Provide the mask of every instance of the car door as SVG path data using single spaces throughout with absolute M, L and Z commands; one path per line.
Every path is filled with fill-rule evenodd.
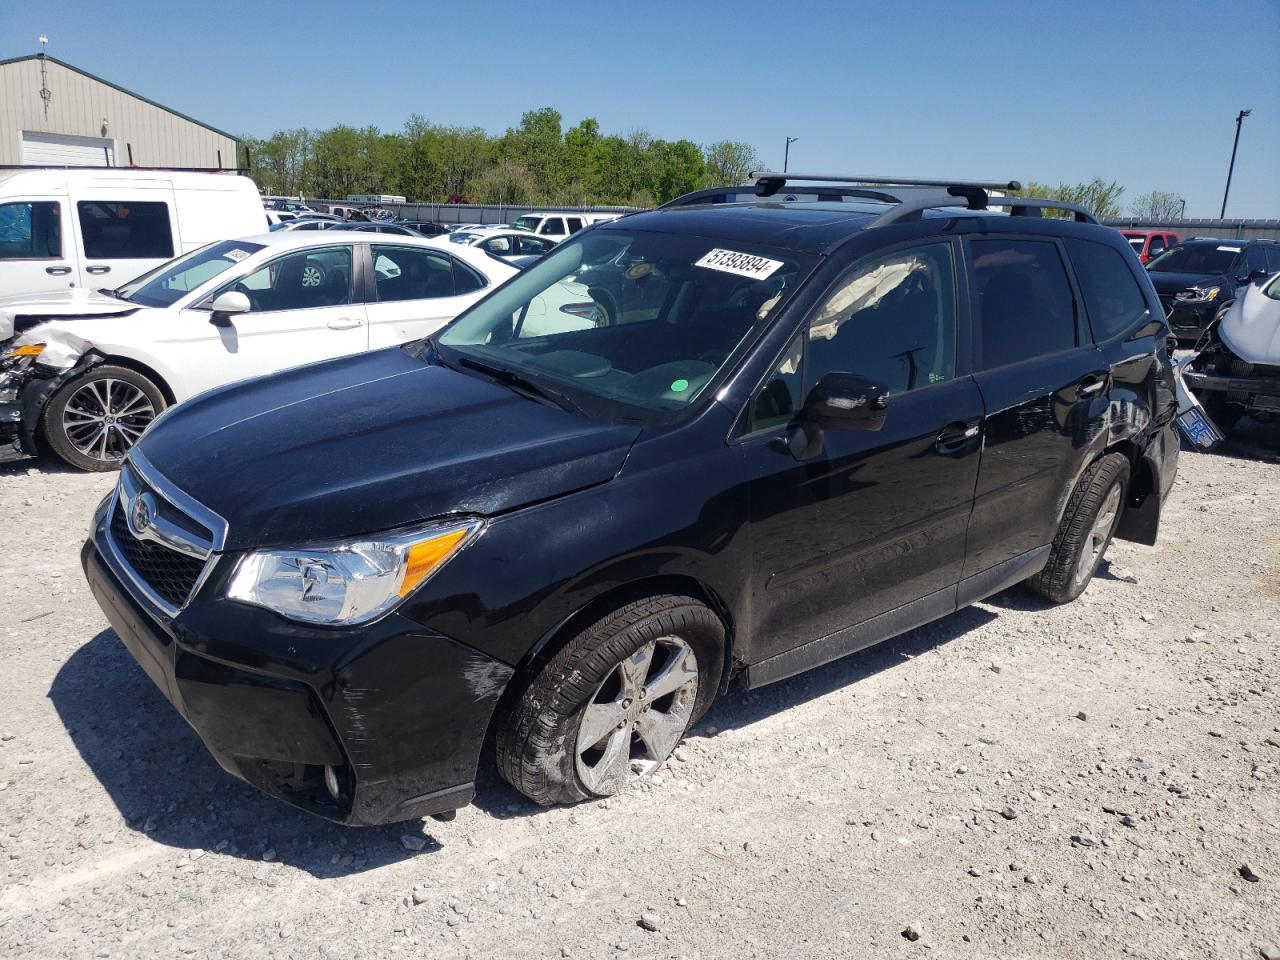
M 169 350 L 178 354 L 171 364 L 179 373 L 187 396 L 222 384 L 320 360 L 361 352 L 368 348 L 368 331 L 364 304 L 353 302 L 353 243 L 293 250 L 271 259 L 249 273 L 222 285 L 196 308 L 182 311 L 182 334 Z M 252 310 L 230 317 L 226 326 L 213 325 L 209 306 L 220 294 L 235 290 L 248 295 Z
M 825 295 L 753 399 L 748 434 L 741 442 L 742 455 L 749 460 L 752 545 L 753 662 L 782 655 L 824 637 L 828 659 L 954 610 L 979 462 L 983 407 L 980 394 L 958 351 L 959 295 L 954 241 L 944 239 L 878 253 L 851 266 Z M 803 400 L 827 372 L 855 373 L 890 390 L 886 416 L 879 431 L 825 431 L 820 454 L 801 460 L 788 447 L 786 429 L 799 415 Z M 850 634 L 850 628 L 871 622 L 869 629 Z
M 1071 488 L 1091 456 L 1105 440 L 1111 365 L 1090 339 L 1059 241 L 1048 237 L 1020 236 L 969 238 L 964 242 L 973 299 L 972 349 L 976 381 L 986 409 L 984 439 L 964 574 L 974 590 L 1003 569 L 1012 577 L 1021 566 L 1033 565 L 1047 553 Z M 966 603 L 966 586 L 962 583 L 960 603 Z
M 83 284 L 90 287 L 114 289 L 174 257 L 180 252 L 172 191 L 168 186 L 151 188 L 96 189 L 72 194 L 76 230 L 82 262 Z
M 371 244 L 370 249 L 374 287 L 368 305 L 370 349 L 398 345 L 434 332 L 482 296 L 487 283 L 484 277 L 439 249 L 421 245 L 397 245 L 389 242 Z
M 58 290 L 78 286 L 81 279 L 65 197 L 53 195 L 33 196 L 0 202 L 0 296 Z

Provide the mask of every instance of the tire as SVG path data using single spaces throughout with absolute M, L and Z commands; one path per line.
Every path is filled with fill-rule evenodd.
M 81 470 L 98 472 L 116 469 L 133 444 L 166 406 L 164 394 L 154 382 L 132 369 L 103 363 L 64 383 L 46 404 L 40 422 L 40 434 L 46 445 L 66 463 Z
M 651 774 L 667 757 L 714 698 L 722 664 L 725 636 L 723 624 L 708 607 L 691 597 L 664 595 L 629 603 L 581 631 L 533 678 L 519 700 L 500 721 L 494 742 L 498 770 L 515 788 L 542 806 L 614 795 L 635 777 Z M 649 697 L 649 687 L 656 684 L 666 693 Z
M 1055 604 L 1072 601 L 1083 592 L 1098 568 L 1123 513 L 1124 497 L 1130 474 L 1129 460 L 1118 452 L 1099 457 L 1083 474 L 1069 500 L 1053 542 L 1046 566 L 1027 582 L 1034 591 Z

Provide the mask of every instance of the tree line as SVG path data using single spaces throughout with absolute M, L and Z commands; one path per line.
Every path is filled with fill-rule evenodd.
M 641 128 L 622 134 L 602 134 L 598 121 L 590 117 L 565 130 L 562 115 L 551 106 L 524 113 L 518 126 L 494 136 L 477 127 L 443 126 L 413 114 L 398 133 L 341 125 L 324 130 L 302 128 L 277 131 L 267 138 L 245 137 L 248 171 L 261 190 L 269 194 L 340 199 L 352 194 L 404 195 L 412 204 L 473 202 L 512 205 L 605 205 L 652 206 L 698 188 L 744 183 L 761 162 L 753 146 L 732 139 L 701 145 L 686 139 L 664 140 Z M 1078 203 L 1103 220 L 1124 217 L 1123 185 L 1096 177 L 1078 184 L 1026 182 L 1021 194 Z M 1182 218 L 1186 202 L 1174 192 L 1152 191 L 1129 204 L 1128 215 L 1138 219 L 1171 220 Z
M 402 195 L 414 203 L 472 202 L 517 205 L 653 205 L 702 187 L 744 182 L 759 160 L 749 144 L 726 140 L 700 146 L 687 139 L 667 141 L 638 128 L 623 135 L 603 135 L 596 119 L 588 118 L 565 131 L 561 114 L 551 107 L 525 112 L 519 125 L 496 137 L 477 127 L 452 127 L 435 124 L 415 113 L 398 133 L 339 125 L 326 130 L 298 129 L 277 131 L 265 139 L 245 137 L 248 172 L 262 191 L 275 195 L 338 198 L 354 194 Z

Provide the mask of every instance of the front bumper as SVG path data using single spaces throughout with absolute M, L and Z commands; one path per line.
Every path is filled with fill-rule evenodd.
M 22 411 L 21 404 L 16 402 L 0 402 L 0 463 L 23 459 L 28 456 L 22 442 Z
M 1219 376 L 1188 370 L 1183 375 L 1188 388 L 1198 395 L 1206 392 L 1221 395 L 1223 399 L 1241 404 L 1250 409 L 1256 409 L 1280 413 L 1280 377 L 1257 376 L 1251 377 Z
M 341 630 L 308 628 L 250 606 L 213 598 L 221 587 L 217 566 L 188 606 L 170 621 L 138 594 L 113 550 L 103 548 L 106 516 L 115 498 L 108 498 L 96 516 L 94 534 L 82 549 L 82 563 L 92 593 L 125 647 L 226 770 L 269 794 L 319 816 L 350 825 L 375 825 L 448 812 L 471 802 L 480 750 L 495 706 L 512 672 L 508 666 L 393 613 L 365 627 Z M 339 788 L 336 797 L 326 785 L 326 769 Z

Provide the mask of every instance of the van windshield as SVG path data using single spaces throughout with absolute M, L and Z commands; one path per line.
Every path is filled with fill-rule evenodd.
M 610 229 L 589 231 L 563 244 L 453 322 L 432 340 L 442 361 L 452 366 L 481 366 L 496 374 L 513 374 L 566 398 L 587 414 L 607 419 L 660 420 L 687 409 L 725 369 L 742 355 L 813 268 L 817 258 L 790 250 L 683 235 Z
M 117 289 L 114 293 L 119 297 L 144 306 L 164 308 L 170 306 L 193 290 L 264 248 L 261 244 L 242 241 L 220 241 L 168 262 Z

